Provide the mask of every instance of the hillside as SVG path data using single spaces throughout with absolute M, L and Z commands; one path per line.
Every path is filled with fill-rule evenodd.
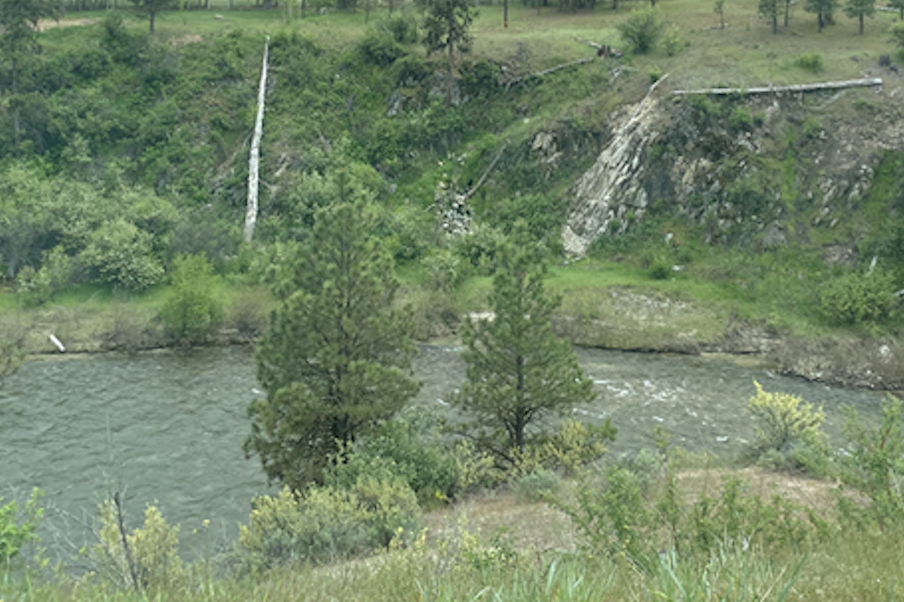
M 47 333 L 61 334 L 72 350 L 153 346 L 167 343 L 156 313 L 167 294 L 167 276 L 179 254 L 204 253 L 217 272 L 216 293 L 227 307 L 224 337 L 243 339 L 263 327 L 266 273 L 284 245 L 306 238 L 315 208 L 345 195 L 373 197 L 384 207 L 380 236 L 393 251 L 409 298 L 418 309 L 418 337 L 452 332 L 462 312 L 482 309 L 496 241 L 521 217 L 538 237 L 547 239 L 557 262 L 550 284 L 566 294 L 560 329 L 580 343 L 635 349 L 768 353 L 782 369 L 871 386 L 897 386 L 901 317 L 891 293 L 904 287 L 901 213 L 904 191 L 900 72 L 878 60 L 894 50 L 885 33 L 897 15 L 879 11 L 860 37 L 856 21 L 841 17 L 819 34 L 815 16 L 797 9 L 775 35 L 750 4 L 726 4 L 724 29 L 707 1 L 675 0 L 659 6 L 667 24 L 663 41 L 647 55 L 632 55 L 616 30 L 637 4 L 577 9 L 511 7 L 510 27 L 502 28 L 501 6 L 482 6 L 473 27 L 473 50 L 457 64 L 449 109 L 445 108 L 445 63 L 418 44 L 418 13 L 412 6 L 387 19 L 386 11 L 330 11 L 303 19 L 288 11 L 188 10 L 159 14 L 153 38 L 131 13 L 71 12 L 39 36 L 42 52 L 30 57 L 17 96 L 7 91 L 0 131 L 0 260 L 6 280 L 0 300 L 5 341 L 21 341 L 29 351 L 53 351 Z M 250 139 L 265 32 L 272 37 L 263 144 L 261 217 L 254 246 L 241 245 Z M 721 86 L 783 85 L 880 76 L 883 87 L 779 96 L 671 97 L 674 90 Z M 598 58 L 588 41 L 623 49 L 622 58 Z M 854 348 L 864 365 L 844 366 Z M 866 369 L 882 373 L 878 378 L 852 377 Z M 668 75 L 643 104 L 652 81 Z M 853 293 L 878 282 L 879 293 Z M 842 291 L 827 302 L 825 289 Z

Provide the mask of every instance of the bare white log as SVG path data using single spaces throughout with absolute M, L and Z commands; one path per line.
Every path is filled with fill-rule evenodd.
M 681 90 L 673 91 L 672 95 L 678 96 L 695 95 L 744 95 L 795 92 L 806 92 L 863 87 L 875 87 L 883 85 L 883 80 L 879 78 L 861 79 L 797 85 L 742 88 L 715 88 L 692 90 Z
M 268 54 L 269 36 L 266 36 L 258 98 L 258 106 L 249 160 L 249 171 L 247 205 L 244 230 L 244 240 L 250 244 L 254 233 L 258 212 L 259 178 L 260 146 L 262 134 L 268 63 Z
M 49 334 L 49 338 L 51 341 L 58 349 L 61 353 L 66 351 L 65 347 L 62 343 L 53 333 Z

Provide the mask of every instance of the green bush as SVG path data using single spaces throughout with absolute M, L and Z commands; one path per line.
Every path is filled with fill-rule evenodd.
M 625 21 L 623 21 L 616 26 L 623 40 L 629 46 L 631 51 L 636 54 L 646 54 L 655 47 L 662 33 L 664 24 L 662 14 L 652 6 L 633 10 Z
M 561 480 L 555 472 L 545 469 L 539 469 L 516 477 L 512 485 L 512 489 L 519 500 L 523 502 L 535 503 L 546 499 L 550 496 L 556 494 L 561 486 Z
M 874 325 L 886 321 L 896 312 L 897 300 L 893 294 L 894 284 L 891 275 L 881 270 L 873 270 L 873 273 L 851 273 L 835 278 L 825 285 L 820 296 L 820 309 L 825 318 L 836 324 L 856 325 L 861 324 Z
M 811 404 L 803 403 L 801 398 L 790 394 L 765 392 L 760 384 L 754 380 L 756 394 L 748 400 L 746 409 L 754 418 L 756 424 L 755 431 L 755 444 L 757 451 L 761 453 L 771 450 L 785 453 L 805 436 L 820 437 L 820 427 L 826 417 L 821 407 L 815 410 Z
M 0 566 L 7 565 L 22 549 L 29 541 L 37 541 L 36 531 L 43 517 L 43 508 L 39 505 L 43 492 L 35 488 L 20 513 L 18 503 L 14 500 L 2 505 L 4 499 L 0 496 Z
M 152 253 L 152 236 L 126 220 L 119 218 L 105 224 L 91 235 L 88 245 L 78 256 L 78 261 L 94 281 L 120 286 L 132 290 L 143 290 L 157 283 L 162 277 L 164 273 L 162 266 Z
M 816 52 L 812 52 L 799 55 L 794 59 L 794 65 L 806 71 L 813 73 L 821 73 L 824 69 L 824 61 L 822 55 Z
M 904 53 L 904 22 L 898 22 L 893 25 L 890 29 L 891 39 L 890 41 L 895 44 L 902 53 Z
M 436 433 L 423 434 L 415 423 L 400 419 L 384 423 L 374 435 L 360 442 L 356 449 L 344 453 L 342 459 L 328 472 L 326 479 L 328 484 L 344 489 L 352 489 L 359 479 L 367 475 L 373 476 L 378 475 L 387 480 L 401 479 L 415 494 L 421 504 L 427 505 L 453 497 L 457 491 L 458 476 L 455 460 L 442 446 Z
M 388 18 L 379 22 L 377 28 L 379 31 L 387 33 L 392 37 L 394 41 L 400 44 L 414 44 L 418 42 L 418 26 L 416 20 L 408 15 L 401 15 Z
M 853 408 L 844 408 L 846 419 L 843 429 L 848 443 L 847 447 L 848 455 L 843 459 L 842 481 L 845 485 L 857 489 L 869 498 L 870 504 L 865 508 L 840 498 L 843 515 L 860 515 L 865 514 L 883 528 L 893 524 L 904 524 L 904 413 L 901 401 L 890 394 L 882 405 L 883 417 L 879 427 L 866 426 Z
M 234 558 L 241 573 L 256 572 L 280 565 L 303 563 L 319 564 L 342 559 L 386 546 L 401 535 L 414 533 L 420 526 L 420 512 L 415 495 L 402 479 L 388 480 L 362 475 L 350 490 L 333 487 L 311 487 L 302 496 L 285 488 L 276 496 L 261 496 L 254 499 L 249 525 L 241 525 Z
M 405 48 L 393 38 L 391 33 L 375 30 L 370 30 L 364 37 L 359 44 L 358 48 L 364 61 L 381 67 L 387 67 L 406 54 Z
M 200 254 L 176 257 L 172 278 L 172 290 L 160 313 L 167 336 L 176 342 L 182 344 L 196 344 L 205 342 L 215 330 L 221 321 L 223 312 L 221 305 L 212 295 L 211 288 L 213 282 L 212 269 L 205 256 Z
M 42 305 L 50 300 L 54 292 L 69 282 L 71 275 L 71 260 L 60 245 L 43 253 L 41 268 L 36 271 L 28 265 L 22 268 L 16 278 L 18 293 L 25 295 L 27 305 L 36 306 Z
M 687 46 L 687 42 L 681 37 L 681 30 L 677 25 L 671 24 L 665 28 L 662 41 L 664 49 L 667 55 L 671 57 L 676 55 L 680 52 Z

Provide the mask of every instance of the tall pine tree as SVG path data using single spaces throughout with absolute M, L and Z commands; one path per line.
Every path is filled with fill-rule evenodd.
M 849 17 L 858 19 L 859 23 L 859 34 L 864 36 L 864 18 L 868 16 L 871 17 L 875 14 L 875 0 L 847 0 L 843 10 Z
M 410 314 L 393 306 L 398 284 L 394 276 L 392 258 L 371 234 L 376 226 L 373 211 L 362 202 L 340 204 L 318 211 L 311 238 L 296 256 L 286 276 L 276 289 L 281 303 L 271 316 L 269 327 L 258 344 L 256 356 L 259 380 L 266 392 L 266 399 L 256 400 L 248 408 L 253 430 L 244 443 L 245 452 L 258 454 L 269 479 L 297 489 L 312 481 L 321 483 L 324 470 L 343 447 L 398 411 L 420 388 L 410 377 L 410 363 L 415 349 L 409 340 Z
M 462 427 L 464 433 L 475 440 L 480 447 L 494 454 L 501 463 L 515 465 L 519 456 L 541 437 L 545 420 L 568 410 L 575 404 L 591 402 L 595 397 L 590 380 L 585 379 L 569 342 L 558 338 L 552 331 L 551 318 L 561 300 L 544 289 L 545 266 L 542 255 L 524 223 L 518 221 L 510 238 L 497 255 L 498 264 L 489 301 L 492 317 L 465 324 L 462 337 L 467 349 L 462 355 L 467 367 L 467 380 L 453 402 L 471 420 Z

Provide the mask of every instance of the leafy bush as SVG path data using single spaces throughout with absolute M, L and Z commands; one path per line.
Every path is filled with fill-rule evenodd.
M 361 475 L 351 489 L 332 487 L 311 487 L 302 496 L 285 488 L 276 496 L 261 496 L 254 499 L 249 524 L 241 526 L 235 556 L 241 572 L 255 572 L 279 565 L 299 563 L 324 563 L 387 546 L 402 532 L 411 534 L 419 528 L 420 514 L 415 495 L 402 479 L 388 480 Z
M 758 456 L 770 450 L 787 455 L 803 438 L 813 444 L 823 437 L 820 427 L 826 418 L 822 408 L 814 409 L 812 404 L 803 403 L 800 397 L 784 393 L 773 393 L 765 392 L 760 384 L 755 380 L 756 394 L 747 401 L 747 412 L 751 414 L 756 422 L 755 433 L 755 450 Z
M 416 21 L 410 15 L 401 15 L 384 19 L 378 23 L 377 28 L 379 31 L 388 33 L 392 37 L 394 41 L 400 44 L 414 44 L 418 42 L 418 26 Z
M 831 323 L 852 325 L 861 324 L 875 325 L 888 319 L 895 313 L 897 301 L 893 294 L 894 283 L 890 274 L 878 269 L 869 274 L 851 273 L 833 279 L 824 286 L 820 298 L 820 310 Z
M 635 54 L 645 54 L 654 48 L 662 33 L 664 24 L 662 14 L 652 6 L 633 10 L 629 15 L 627 19 L 616 26 L 623 40 Z
M 172 289 L 169 297 L 161 310 L 161 316 L 167 336 L 179 343 L 192 344 L 205 342 L 214 331 L 222 319 L 222 306 L 211 294 L 212 279 L 212 268 L 204 255 L 187 255 L 176 257 L 172 278 Z
M 78 261 L 88 272 L 90 277 L 97 282 L 111 284 L 133 290 L 143 290 L 155 284 L 162 278 L 164 271 L 158 260 L 152 255 L 152 235 L 139 229 L 136 225 L 121 218 L 106 223 L 91 235 L 88 245 L 78 256 Z
M 4 498 L 0 497 L 0 565 L 6 565 L 14 558 L 29 541 L 37 541 L 38 537 L 35 533 L 43 517 L 43 509 L 40 505 L 40 500 L 44 493 L 35 487 L 20 513 L 17 501 L 13 500 L 5 504 L 2 504 Z
M 44 252 L 40 269 L 36 271 L 28 265 L 22 268 L 16 278 L 18 292 L 25 295 L 27 304 L 35 306 L 42 305 L 50 300 L 54 292 L 69 282 L 71 274 L 71 260 L 60 245 L 50 250 Z
M 385 67 L 390 65 L 406 54 L 405 48 L 393 38 L 392 34 L 386 32 L 375 30 L 370 30 L 360 42 L 358 47 L 363 60 L 367 62 L 378 66 Z
M 824 62 L 822 54 L 815 52 L 801 54 L 794 58 L 794 62 L 795 66 L 812 73 L 821 73 L 824 69 Z
M 554 462 L 554 466 L 563 468 L 567 474 L 572 475 L 577 473 L 580 468 L 601 458 L 607 453 L 607 443 L 615 441 L 617 430 L 608 419 L 600 424 L 594 425 L 567 419 L 560 424 L 558 429 L 543 446 L 543 453 Z
M 666 27 L 663 36 L 663 46 L 667 56 L 671 57 L 676 55 L 687 46 L 687 42 L 681 37 L 681 30 L 676 24 L 671 24 Z
M 117 508 L 113 501 L 107 500 L 99 509 L 99 533 L 100 543 L 83 552 L 94 565 L 98 574 L 115 585 L 125 588 L 136 586 L 146 592 L 153 593 L 163 588 L 182 583 L 185 577 L 185 571 L 178 553 L 179 526 L 168 525 L 157 506 L 149 505 L 145 511 L 145 520 L 143 526 L 125 534 L 128 555 L 123 545 Z
M 513 483 L 512 488 L 517 498 L 522 501 L 532 503 L 541 501 L 558 492 L 561 482 L 557 474 L 552 471 L 543 468 L 518 476 Z
M 904 22 L 898 22 L 893 25 L 890 29 L 891 36 L 892 36 L 890 41 L 896 45 L 903 54 L 904 52 Z
M 458 477 L 454 458 L 443 450 L 437 437 L 425 437 L 413 423 L 400 419 L 384 423 L 376 434 L 362 441 L 357 448 L 343 453 L 342 458 L 326 475 L 327 483 L 343 489 L 351 489 L 362 476 L 368 475 L 373 476 L 378 475 L 387 480 L 401 479 L 415 494 L 422 504 L 449 499 L 455 494 Z
M 881 527 L 896 523 L 904 523 L 904 413 L 901 401 L 890 394 L 882 405 L 883 417 L 879 427 L 871 427 L 864 424 L 854 409 L 845 407 L 846 422 L 843 429 L 848 442 L 847 450 L 850 454 L 843 460 L 842 480 L 845 485 L 855 488 L 869 497 L 870 503 L 866 511 Z M 840 498 L 843 514 L 860 514 L 860 508 L 850 503 L 844 506 L 844 498 Z

